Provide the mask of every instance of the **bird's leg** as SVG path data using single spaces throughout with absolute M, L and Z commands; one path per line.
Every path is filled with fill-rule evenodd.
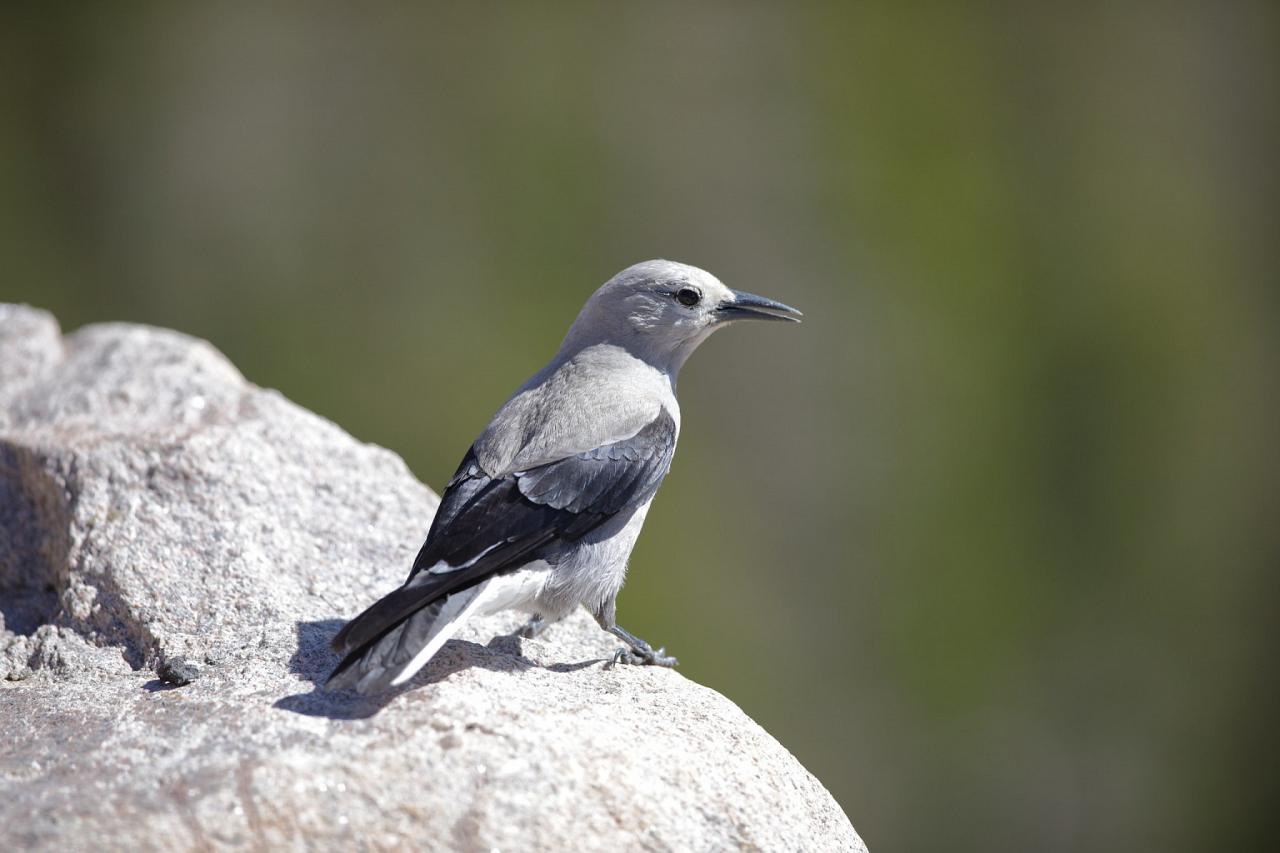
M 614 624 L 605 628 L 631 647 L 627 649 L 619 649 L 614 655 L 610 665 L 621 663 L 636 665 L 651 665 L 667 667 L 675 667 L 678 662 L 676 658 L 665 654 L 665 648 L 654 649 L 644 640 L 630 633 L 618 625 Z
M 606 667 L 611 667 L 620 662 L 633 665 L 653 665 L 667 667 L 677 666 L 677 658 L 665 654 L 665 648 L 653 649 L 649 643 L 625 630 L 616 624 L 616 598 L 611 596 L 589 609 L 601 628 L 613 634 L 626 643 L 629 648 L 618 649 Z
M 528 620 L 524 626 L 517 630 L 516 634 L 525 639 L 533 639 L 540 635 L 547 627 L 549 623 L 540 615 L 534 615 Z

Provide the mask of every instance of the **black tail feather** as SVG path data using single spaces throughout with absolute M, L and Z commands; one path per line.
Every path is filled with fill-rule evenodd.
M 432 601 L 387 626 L 371 638 L 349 651 L 327 679 L 326 690 L 353 689 L 363 693 L 379 692 L 387 688 L 400 672 L 429 641 L 446 598 L 441 597 Z M 369 610 L 351 623 L 367 617 Z
M 445 591 L 437 586 L 420 585 L 414 586 L 406 584 L 383 597 L 347 623 L 330 641 L 331 648 L 340 653 L 347 654 L 366 646 L 380 637 L 422 608 L 445 597 Z

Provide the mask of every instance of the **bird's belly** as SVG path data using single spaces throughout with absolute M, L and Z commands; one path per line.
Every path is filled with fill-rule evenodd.
M 625 578 L 627 562 L 648 511 L 647 503 L 626 519 L 620 519 L 618 524 L 601 528 L 597 536 L 587 537 L 555 557 L 551 562 L 541 560 L 529 563 L 514 571 L 491 578 L 477 607 L 478 613 L 489 614 L 509 609 L 525 611 L 553 621 L 563 617 L 582 603 L 595 612 L 602 603 L 615 597 Z
M 615 598 L 624 581 L 629 558 L 650 506 L 647 502 L 613 530 L 604 531 L 606 535 L 583 540 L 557 560 L 540 595 L 548 610 L 557 609 L 567 612 L 580 603 L 596 613 L 602 603 Z

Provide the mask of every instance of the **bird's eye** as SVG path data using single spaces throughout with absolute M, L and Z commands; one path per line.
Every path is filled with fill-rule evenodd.
M 686 307 L 691 307 L 697 305 L 701 299 L 701 295 L 698 290 L 691 287 L 681 287 L 675 294 L 676 300 Z

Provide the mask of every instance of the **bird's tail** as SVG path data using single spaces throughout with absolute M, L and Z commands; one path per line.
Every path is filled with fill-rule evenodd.
M 422 591 L 405 586 L 385 597 L 355 618 L 334 637 L 331 645 L 345 656 L 326 681 L 326 689 L 332 690 L 352 688 L 361 693 L 376 693 L 405 682 L 426 664 L 465 622 L 481 603 L 489 584 L 489 580 L 446 595 L 423 599 Z

